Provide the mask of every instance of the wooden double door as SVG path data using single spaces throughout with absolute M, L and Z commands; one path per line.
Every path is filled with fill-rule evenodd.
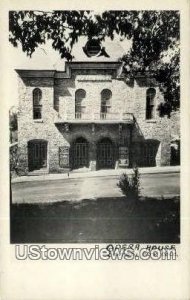
M 102 139 L 99 143 L 98 141 L 97 148 L 97 163 L 98 169 L 105 169 L 114 168 L 115 164 L 115 151 L 114 146 L 111 140 L 110 140 L 106 138 L 104 139 Z
M 96 159 L 97 163 L 97 168 L 100 169 L 105 169 L 114 168 L 115 164 L 115 149 L 113 144 L 111 140 L 106 138 L 104 138 L 97 143 L 96 148 L 96 153 L 94 159 Z M 70 158 L 73 170 L 74 169 L 76 169 L 84 167 L 89 167 L 89 163 L 90 149 L 89 144 L 87 140 L 83 138 L 78 138 L 73 144 L 71 149 Z
M 72 168 L 75 169 L 81 168 L 84 167 L 89 167 L 89 145 L 86 139 L 85 139 L 81 137 L 81 138 L 76 139 L 76 140 L 73 144 L 71 151 L 71 158 Z

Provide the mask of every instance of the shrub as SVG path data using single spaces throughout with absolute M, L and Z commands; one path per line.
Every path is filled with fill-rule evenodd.
M 18 147 L 19 146 L 15 145 L 11 147 L 10 148 L 10 171 L 13 172 L 17 173 L 18 169 Z
M 134 174 L 130 175 L 128 175 L 125 173 L 122 174 L 119 179 L 119 183 L 117 185 L 128 200 L 133 201 L 137 201 L 139 197 L 140 189 L 140 175 L 137 167 L 133 169 Z
M 25 168 L 19 164 L 20 159 L 19 148 L 18 150 L 18 145 L 15 145 L 11 146 L 9 151 L 10 153 L 9 157 L 10 161 L 10 175 L 14 177 L 15 176 L 22 176 L 27 174 L 27 168 Z

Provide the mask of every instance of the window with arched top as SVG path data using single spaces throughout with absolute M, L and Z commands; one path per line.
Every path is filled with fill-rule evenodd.
M 85 112 L 85 107 L 86 109 L 84 102 L 84 100 L 86 96 L 86 91 L 82 89 L 78 89 L 75 94 L 75 117 L 76 119 L 80 119 L 82 118 L 82 114 L 86 113 Z
M 146 118 L 147 120 L 154 119 L 155 117 L 155 100 L 156 92 L 155 88 L 150 88 L 147 90 L 146 97 Z
M 107 113 L 109 113 L 111 108 L 111 104 L 112 92 L 108 89 L 104 89 L 103 91 L 102 89 L 101 96 L 101 114 L 102 118 L 105 118 Z
M 33 119 L 41 119 L 42 117 L 42 91 L 38 88 L 37 88 L 33 90 Z

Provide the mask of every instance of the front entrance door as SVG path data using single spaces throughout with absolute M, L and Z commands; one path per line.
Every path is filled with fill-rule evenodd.
M 71 152 L 73 164 L 73 169 L 76 169 L 84 167 L 89 167 L 89 147 L 88 143 L 85 139 L 81 137 L 81 138 L 76 139 L 75 143 L 74 141 L 72 152 Z
M 47 166 L 47 142 L 45 141 L 30 141 L 28 144 L 28 163 L 29 171 L 37 170 L 48 167 Z
M 114 147 L 112 143 L 109 139 L 105 138 L 100 141 L 97 146 L 97 161 L 98 167 L 99 169 L 106 168 L 114 168 L 115 161 L 114 154 Z

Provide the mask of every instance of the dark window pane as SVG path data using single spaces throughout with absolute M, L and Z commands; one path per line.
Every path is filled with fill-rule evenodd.
M 155 108 L 155 102 L 156 90 L 154 88 L 150 88 L 147 90 L 146 101 L 146 119 L 150 119 L 154 118 Z
M 37 88 L 33 90 L 33 118 L 36 119 L 41 119 L 42 117 L 42 104 L 41 106 L 42 93 L 40 89 Z

